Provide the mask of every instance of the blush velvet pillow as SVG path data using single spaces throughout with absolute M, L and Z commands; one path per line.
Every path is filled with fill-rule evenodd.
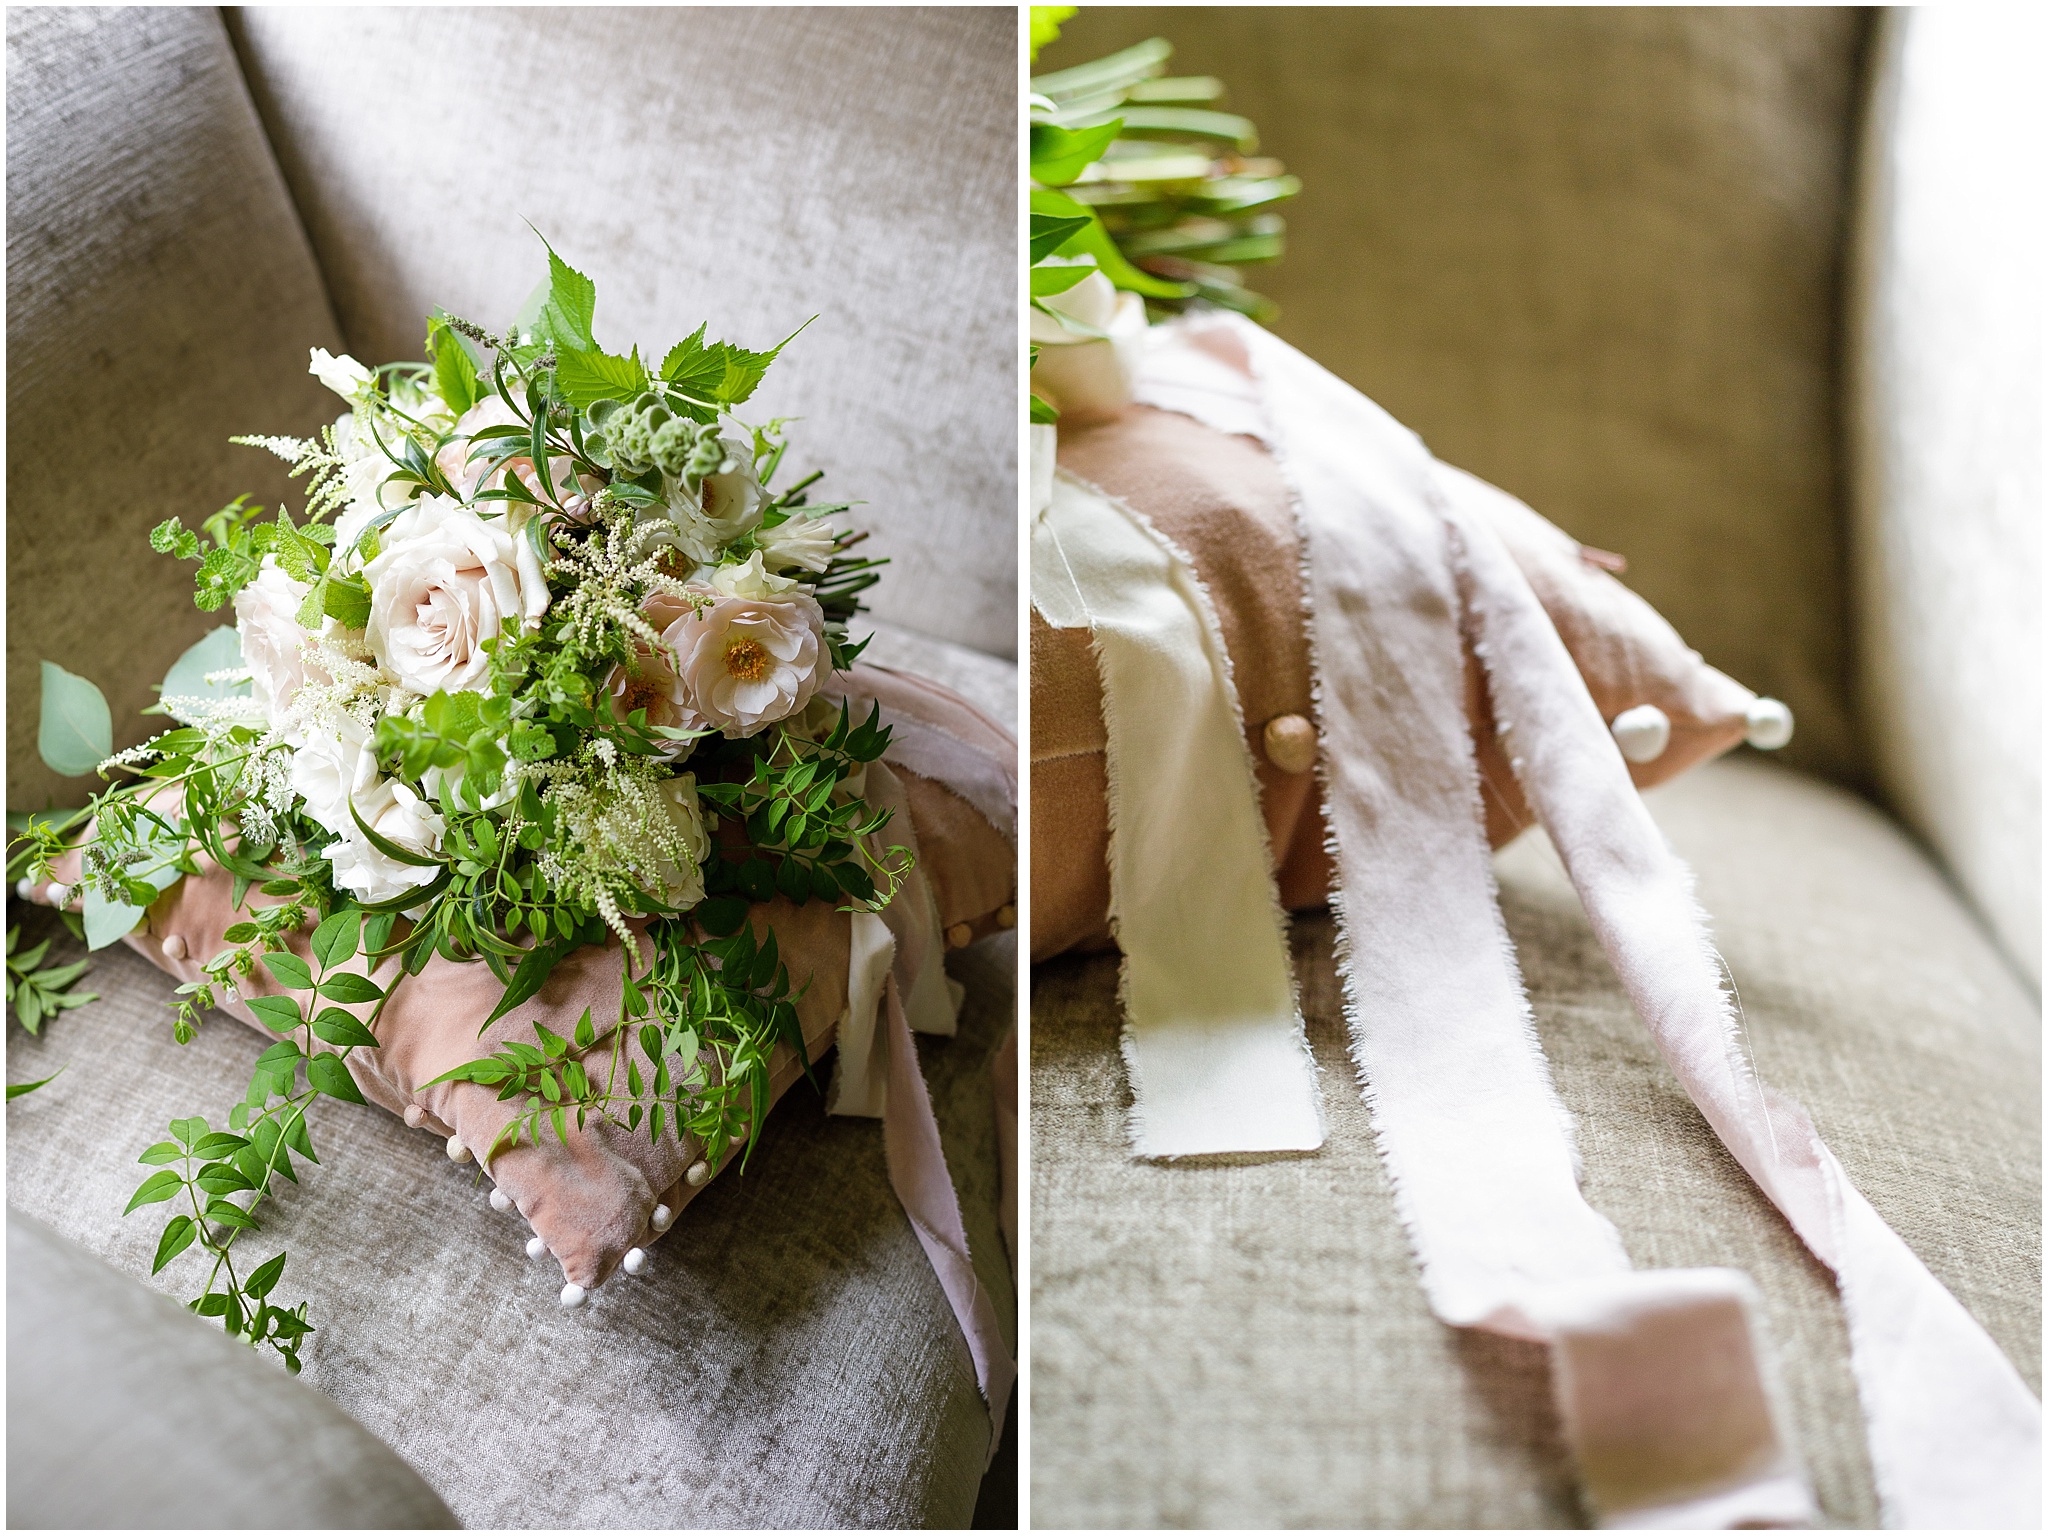
M 1059 466 L 1139 512 L 1189 560 L 1213 601 L 1232 666 L 1283 900 L 1293 910 L 1326 901 L 1330 874 L 1315 783 L 1309 650 L 1303 615 L 1299 540 L 1286 484 L 1271 456 L 1254 438 L 1220 431 L 1181 413 L 1143 405 L 1061 420 Z M 1485 517 L 1500 535 L 1558 629 L 1605 719 L 1652 705 L 1669 725 L 1661 750 L 1629 765 L 1637 786 L 1650 787 L 1738 744 L 1751 729 L 1755 694 L 1703 662 L 1650 606 L 1609 574 L 1614 557 L 1586 550 L 1521 502 L 1463 471 L 1439 465 L 1439 491 Z M 1108 828 L 1101 687 L 1087 630 L 1052 628 L 1034 611 L 1031 625 L 1032 957 L 1109 947 Z M 1477 748 L 1488 837 L 1498 848 L 1533 820 L 1508 761 L 1488 701 L 1481 666 L 1467 652 L 1467 714 Z
M 947 689 L 904 674 L 859 665 L 839 681 L 848 700 L 878 702 L 894 735 L 885 761 L 869 766 L 868 800 L 897 809 L 884 840 L 910 847 L 916 866 L 884 917 L 896 934 L 898 987 L 907 996 L 917 967 L 942 964 L 938 946 L 922 941 L 921 903 L 950 948 L 1014 922 L 1014 741 L 1004 730 Z M 399 982 L 376 1024 L 377 1046 L 353 1051 L 347 1064 L 364 1097 L 437 1137 L 448 1138 L 451 1156 L 485 1155 L 519 1108 L 488 1085 L 434 1079 L 511 1041 L 534 1042 L 537 1024 L 569 1040 L 587 1008 L 597 1039 L 577 1055 L 594 1076 L 608 1067 L 620 1017 L 626 956 L 617 938 L 564 957 L 537 994 L 478 1034 L 505 989 L 485 965 L 432 957 L 417 976 Z M 658 1239 L 713 1173 L 694 1138 L 665 1132 L 660 1140 L 594 1119 L 585 1126 L 506 1147 L 491 1159 L 488 1173 L 559 1261 L 566 1281 L 589 1290 L 608 1278 L 630 1250 Z M 751 908 L 749 924 L 760 941 L 773 933 L 790 977 L 807 1056 L 815 1065 L 833 1045 L 848 1006 L 851 916 L 820 900 L 798 907 L 779 897 Z M 183 983 L 203 980 L 202 962 L 225 946 L 224 932 L 245 916 L 232 903 L 232 877 L 218 870 L 185 878 L 162 895 L 126 942 Z M 260 967 L 224 1010 L 263 1030 L 247 1000 L 289 992 Z M 801 1058 L 785 1044 L 771 1060 L 771 1104 L 804 1074 Z M 387 986 L 399 972 L 395 957 L 373 969 L 360 954 L 347 965 Z M 630 1028 L 620 1046 L 653 1073 Z M 310 956 L 309 932 L 289 936 L 292 953 Z M 57 866 L 59 879 L 76 883 L 78 855 Z

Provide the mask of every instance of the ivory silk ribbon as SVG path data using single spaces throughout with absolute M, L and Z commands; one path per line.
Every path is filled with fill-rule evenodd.
M 2040 1407 L 1996 1346 L 1855 1191 L 1799 1106 L 1761 1086 L 1745 1059 L 1688 873 L 1657 832 L 1561 639 L 1459 478 L 1442 473 L 1418 440 L 1356 391 L 1248 321 L 1202 316 L 1156 335 L 1137 397 L 1267 441 L 1296 494 L 1311 605 L 1325 811 L 1336 855 L 1340 958 L 1355 1059 L 1427 1294 L 1445 1322 L 1550 1341 L 1561 1413 L 1592 1505 L 1607 1526 L 1788 1525 L 1815 1518 L 1809 1492 L 1776 1427 L 1750 1282 L 1727 1270 L 1632 1272 L 1616 1233 L 1580 1196 L 1569 1120 L 1553 1091 L 1497 908 L 1459 682 L 1461 632 L 1481 657 L 1517 775 L 1560 853 L 1608 957 L 1668 1062 L 1718 1134 L 1840 1283 L 1880 1497 L 1890 1524 L 1916 1528 L 2038 1526 Z M 1110 777 L 1116 837 L 1149 779 Z M 1233 352 L 1257 383 L 1224 364 Z
M 1130 509 L 1061 471 L 1032 529 L 1032 602 L 1051 626 L 1090 629 L 1103 678 L 1111 818 L 1109 919 L 1123 949 L 1124 1051 L 1133 1090 L 1130 1130 L 1134 1152 L 1143 1157 L 1314 1150 L 1324 1134 L 1314 1069 L 1295 998 L 1284 929 L 1241 716 L 1217 620 L 1188 563 Z

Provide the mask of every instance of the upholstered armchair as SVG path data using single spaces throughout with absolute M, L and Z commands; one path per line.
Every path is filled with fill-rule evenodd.
M 306 367 L 311 345 L 381 361 L 416 357 L 432 306 L 504 323 L 546 261 L 530 223 L 599 284 L 602 333 L 650 341 L 697 327 L 768 344 L 817 316 L 754 405 L 762 415 L 803 417 L 798 456 L 863 511 L 889 567 L 870 657 L 947 682 L 999 720 L 1014 720 L 1014 17 L 986 10 L 57 10 L 9 13 L 9 808 L 82 804 L 86 787 L 47 773 L 35 755 L 37 664 L 45 657 L 101 685 L 125 746 L 168 663 L 220 618 L 193 610 L 186 573 L 148 551 L 149 527 L 174 514 L 196 522 L 240 492 L 299 503 L 275 461 L 227 443 L 230 433 L 308 433 L 336 411 Z M 574 1314 L 557 1309 L 560 1274 L 524 1256 L 526 1233 L 434 1139 L 374 1110 L 338 1106 L 316 1129 L 324 1158 L 269 1222 L 317 1324 L 303 1377 L 400 1453 L 467 1524 L 491 1526 L 963 1526 L 972 1517 L 991 1442 L 967 1346 L 889 1184 L 876 1123 L 828 1119 L 807 1089 L 777 1110 L 744 1177 L 719 1180 L 656 1249 L 646 1274 L 620 1277 Z M 122 1271 L 148 1277 L 156 1228 L 122 1216 L 139 1153 L 175 1114 L 226 1113 L 263 1041 L 227 1019 L 173 1044 L 165 978 L 118 945 L 94 956 L 91 1003 L 28 1037 L 10 1024 L 9 1081 L 64 1075 L 9 1110 L 9 1203 Z M 1010 1323 L 1014 1287 L 1001 1230 L 991 1058 L 1011 1022 L 1014 938 L 1001 936 L 950 957 L 968 993 L 960 1034 L 922 1051 L 980 1278 Z M 149 1476 L 132 1466 L 113 1523 L 152 1524 Z M 148 1283 L 184 1297 L 194 1286 L 175 1265 Z M 332 1503 L 298 1511 L 315 1524 L 347 1519 Z M 68 1328 L 96 1327 L 88 1291 Z M 39 1469 L 9 1458 L 17 1490 Z M 107 1447 L 126 1443 L 110 1405 Z

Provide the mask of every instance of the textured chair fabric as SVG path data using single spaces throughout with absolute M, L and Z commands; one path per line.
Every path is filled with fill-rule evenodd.
M 445 1504 L 407 1464 L 326 1398 L 162 1296 L 155 1295 L 34 1219 L 8 1212 L 8 1524 L 14 1528 L 452 1528 L 457 1523 Z
M 278 1299 L 313 1303 L 304 1376 L 411 1462 L 468 1527 L 964 1527 L 973 1510 L 989 1439 L 967 1347 L 888 1182 L 878 1123 L 824 1117 L 819 1096 L 800 1086 L 774 1111 L 745 1174 L 720 1176 L 653 1249 L 646 1274 L 616 1277 L 574 1313 L 558 1308 L 559 1268 L 524 1257 L 525 1223 L 490 1210 L 474 1167 L 451 1164 L 438 1140 L 374 1109 L 321 1102 L 311 1120 L 321 1164 L 287 1187 L 252 1245 L 291 1252 Z M 103 1001 L 63 1015 L 32 1040 L 10 1025 L 9 1078 L 19 1081 L 68 1070 L 8 1111 L 8 1202 L 134 1276 L 148 1276 L 159 1212 L 120 1213 L 145 1170 L 132 1161 L 177 1115 L 203 1111 L 220 1126 L 263 1044 L 245 1025 L 217 1017 L 185 1048 L 170 1040 L 167 980 L 124 947 L 98 955 L 90 981 Z M 950 968 L 970 989 L 958 1037 L 919 1041 L 979 1276 L 1007 1320 L 1013 1293 L 999 1225 L 991 1058 L 1011 1020 L 1012 936 L 954 954 Z M 185 1300 L 204 1279 L 187 1254 L 148 1283 Z
M 58 8 L 8 10 L 8 807 L 82 803 L 83 793 L 42 766 L 35 748 L 41 659 L 89 677 L 108 694 L 118 748 L 147 734 L 138 713 L 178 652 L 220 621 L 193 608 L 188 569 L 147 551 L 148 529 L 172 515 L 192 526 L 242 491 L 271 506 L 288 493 L 284 466 L 268 454 L 227 445 L 233 433 L 306 433 L 334 415 L 335 399 L 305 372 L 306 347 L 339 343 L 324 289 L 215 10 Z
M 1016 116 L 1014 12 L 998 8 L 283 9 L 233 11 L 231 26 L 350 343 L 365 360 L 419 355 L 423 315 L 439 304 L 495 329 L 509 320 L 545 268 L 528 220 L 598 285 L 597 335 L 616 349 L 665 347 L 708 319 L 712 335 L 766 347 L 817 315 L 747 408 L 757 417 L 803 417 L 791 466 L 826 469 L 834 496 L 861 500 L 873 551 L 895 562 L 873 600 L 884 617 L 1000 655 L 1015 657 Z
M 1851 392 L 1854 543 L 1861 699 L 1879 787 L 1900 815 L 1936 849 L 2019 966 L 2039 986 L 2041 951 L 2041 578 L 2043 357 L 2041 243 L 2048 204 L 2039 189 L 2039 48 L 2017 47 L 2005 17 L 1963 9 L 1905 8 L 1884 13 L 1873 84 L 1856 233 Z
M 1113 957 L 1066 959 L 1035 968 L 1032 1035 L 1033 1517 L 1042 1526 L 1543 1527 L 1583 1523 L 1554 1419 L 1542 1349 L 1443 1327 L 1428 1312 L 1348 1061 L 1327 916 L 1296 919 L 1294 957 L 1332 1133 L 1321 1153 L 1293 1159 L 1162 1167 L 1128 1158 Z M 1765 1081 L 1796 1095 L 1877 1210 L 1989 1331 L 2038 1391 L 2040 1359 L 2040 1025 L 2032 999 L 1949 887 L 1891 823 L 1858 799 L 1747 756 L 1707 767 L 1647 796 L 1660 824 L 1692 865 L 1743 1005 L 1747 1044 Z M 1839 1305 L 1830 1280 L 1735 1164 L 1653 1052 L 1541 834 L 1530 834 L 1497 857 L 1505 912 L 1562 1098 L 1577 1118 L 1589 1201 L 1614 1222 L 1639 1266 L 1735 1265 L 1761 1286 L 1797 1439 L 1830 1522 L 1868 1528 L 1877 1514 Z
M 1839 273 L 1866 13 L 1842 8 L 1306 7 L 1084 7 L 1037 66 L 1052 69 L 1155 34 L 1175 43 L 1174 72 L 1214 74 L 1306 188 L 1286 209 L 1289 254 L 1277 266 L 1246 271 L 1283 309 L 1274 329 L 1418 431 L 1436 454 L 1520 496 L 1578 539 L 1629 557 L 1629 580 L 1716 668 L 1792 705 L 1800 723 L 1789 761 L 1843 779 L 1861 771 L 1849 705 L 1848 605 L 1837 450 Z

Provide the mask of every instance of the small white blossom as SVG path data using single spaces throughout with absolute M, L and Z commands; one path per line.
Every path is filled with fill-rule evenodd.
M 756 538 L 765 565 L 776 570 L 799 569 L 814 573 L 824 572 L 831 560 L 839 530 L 827 522 L 815 519 L 800 509 L 783 522 L 760 532 Z
M 772 574 L 765 570 L 761 552 L 756 551 L 744 562 L 721 565 L 710 574 L 709 581 L 710 586 L 725 596 L 744 598 L 763 598 L 772 597 L 796 587 L 797 583 L 794 579 Z
M 322 348 L 310 348 L 309 372 L 334 393 L 353 402 L 361 396 L 374 381 L 374 376 L 368 368 L 347 354 L 336 357 Z

